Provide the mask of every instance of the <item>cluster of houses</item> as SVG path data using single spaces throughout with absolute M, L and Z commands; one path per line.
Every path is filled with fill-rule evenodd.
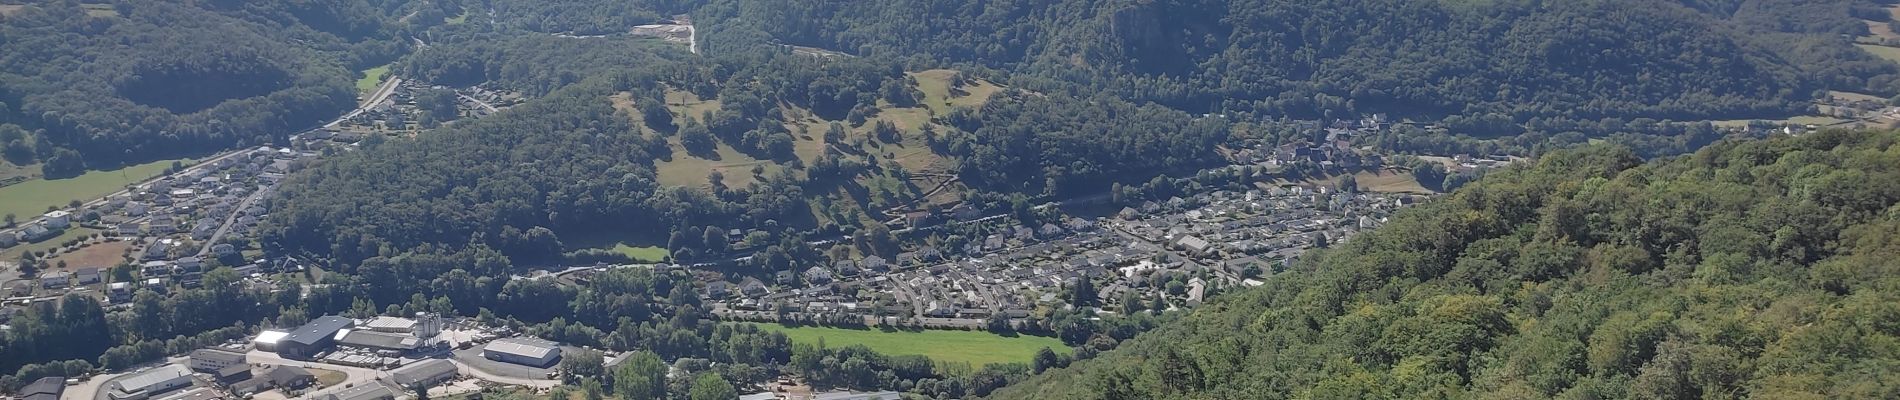
M 453 89 L 442 86 L 432 86 L 417 80 L 403 80 L 395 89 L 388 100 L 370 106 L 335 125 L 302 134 L 302 138 L 314 141 L 330 141 L 342 143 L 356 143 L 366 138 L 366 132 L 412 131 L 422 127 L 422 113 L 417 104 L 416 95 L 427 89 L 454 90 L 457 94 L 456 104 L 458 116 L 436 116 L 444 121 L 462 117 L 484 117 L 497 111 L 499 105 L 517 102 L 505 93 L 480 87 Z
M 1418 195 L 1337 192 L 1328 186 L 1269 186 L 1247 191 L 1218 191 L 1133 205 L 1109 217 L 994 226 L 988 233 L 951 247 L 918 246 L 891 259 L 869 256 L 769 275 L 708 282 L 704 290 L 716 313 L 731 319 L 768 320 L 795 318 L 803 320 L 875 323 L 881 319 L 931 327 L 973 328 L 999 317 L 1020 320 L 1040 307 L 1061 305 L 1060 292 L 1080 279 L 1090 279 L 1107 304 L 1132 292 L 1141 299 L 1161 299 L 1171 306 L 1197 306 L 1209 288 L 1218 285 L 1250 285 L 1310 248 L 1345 241 L 1358 232 L 1381 225 L 1390 213 L 1424 198 Z M 1188 290 L 1170 291 L 1157 282 L 1184 281 Z
M 33 223 L 11 231 L 0 232 L 0 248 L 56 238 L 69 229 L 85 228 L 95 230 L 112 242 L 128 243 L 129 264 L 137 271 L 133 279 L 110 279 L 112 265 L 83 265 L 47 270 L 6 284 L 7 299 L 51 299 L 68 291 L 82 289 L 105 295 L 112 303 L 128 301 L 133 291 L 145 287 L 163 291 L 171 284 L 194 285 L 217 259 L 249 272 L 282 265 L 265 262 L 242 262 L 242 249 L 227 242 L 250 235 L 268 211 L 266 202 L 260 201 L 292 168 L 296 161 L 314 157 L 311 153 L 267 147 L 235 152 L 139 185 L 127 191 L 78 208 L 50 211 Z

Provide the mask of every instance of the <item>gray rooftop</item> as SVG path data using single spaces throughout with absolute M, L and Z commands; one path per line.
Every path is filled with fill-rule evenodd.
M 299 327 L 283 339 L 284 342 L 297 343 L 307 345 L 314 344 L 333 335 L 338 331 L 352 326 L 354 322 L 349 319 L 337 316 L 324 316 Z
M 407 365 L 391 371 L 392 378 L 400 385 L 407 386 L 413 385 L 418 382 L 445 375 L 458 374 L 458 368 L 451 362 L 441 359 L 430 359 Z
M 184 366 L 175 364 L 169 364 L 126 377 L 116 382 L 126 392 L 140 392 L 166 381 L 183 376 L 188 376 L 192 373 Z
M 484 352 L 494 352 L 506 354 L 512 354 L 530 358 L 544 358 L 557 347 L 554 343 L 540 340 L 520 338 L 505 338 L 492 341 L 484 347 Z

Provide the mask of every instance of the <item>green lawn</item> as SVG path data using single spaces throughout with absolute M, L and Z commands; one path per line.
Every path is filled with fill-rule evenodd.
M 639 262 L 647 262 L 651 263 L 663 261 L 669 254 L 667 250 L 663 248 L 655 246 L 633 247 L 623 243 L 617 243 L 611 250 L 615 252 L 623 254 Z
M 386 76 L 390 69 L 390 65 L 381 66 L 362 71 L 364 77 L 360 79 L 356 82 L 356 86 L 360 93 L 368 93 L 373 92 L 376 88 L 382 84 L 384 76 Z
M 1047 347 L 1059 353 L 1066 353 L 1070 351 L 1059 339 L 1035 336 L 1007 337 L 987 332 L 938 330 L 885 332 L 877 329 L 860 330 L 822 327 L 800 327 L 790 328 L 777 324 L 754 324 L 765 330 L 782 332 L 796 343 L 816 344 L 822 338 L 827 347 L 840 347 L 857 344 L 862 344 L 877 352 L 893 355 L 923 355 L 941 363 L 965 363 L 976 368 L 993 363 L 1028 363 L 1039 349 Z
M 1881 58 L 1896 62 L 1900 62 L 1900 48 L 1866 44 L 1856 44 L 1856 46 L 1868 52 Z
M 36 179 L 0 188 L 0 215 L 11 214 L 22 220 L 43 214 L 49 206 L 64 207 L 74 200 L 89 201 L 121 189 L 130 184 L 161 175 L 174 160 L 163 160 L 110 171 L 92 171 L 73 178 L 53 180 Z

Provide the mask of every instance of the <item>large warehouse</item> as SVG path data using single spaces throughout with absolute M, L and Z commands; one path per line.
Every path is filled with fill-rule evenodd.
M 353 327 L 354 321 L 350 319 L 337 316 L 324 316 L 310 322 L 292 331 L 277 343 L 276 348 L 278 353 L 288 358 L 308 358 L 334 345 L 337 332 Z
M 519 338 L 506 338 L 496 340 L 486 345 L 483 349 L 483 357 L 493 360 L 535 367 L 547 367 L 553 365 L 561 355 L 561 349 L 554 343 L 542 340 Z

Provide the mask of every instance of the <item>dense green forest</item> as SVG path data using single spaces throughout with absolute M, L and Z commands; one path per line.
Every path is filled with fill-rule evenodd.
M 1847 12 L 1878 7 L 1863 2 L 1700 2 L 1701 9 L 1643 0 L 1561 2 L 1299 1 L 1275 0 L 1058 1 L 1040 0 L 985 1 L 925 0 L 866 2 L 815 0 L 787 1 L 717 0 L 697 12 L 708 51 L 744 51 L 749 41 L 772 41 L 825 48 L 861 55 L 920 56 L 1008 69 L 1021 75 L 1019 84 L 1041 91 L 1105 91 L 1126 99 L 1155 102 L 1195 112 L 1243 112 L 1311 118 L 1373 112 L 1426 116 L 1497 114 L 1520 120 L 1535 116 L 1716 119 L 1799 113 L 1816 88 L 1864 84 L 1883 94 L 1895 94 L 1895 67 L 1856 50 L 1836 35 L 1789 35 L 1755 40 L 1761 23 L 1786 24 L 1788 32 L 1866 32 Z M 1816 13 L 1820 22 L 1782 21 Z
M 133 1 L 88 6 L 72 1 L 49 1 L 26 5 L 0 18 L 0 104 L 0 123 L 16 124 L 33 133 L 31 157 L 8 158 L 19 165 L 41 160 L 47 176 L 69 176 L 90 168 L 108 168 L 124 163 L 202 154 L 236 145 L 270 143 L 354 107 L 353 70 L 390 61 L 408 50 L 407 43 L 390 38 L 395 28 L 379 10 L 362 0 L 329 0 L 298 2 L 211 2 Z
M 1894 272 L 1896 201 L 1900 201 L 1900 132 L 1831 131 L 1792 138 L 1720 143 L 1690 156 L 1643 164 L 1627 149 L 1603 145 L 1554 153 L 1529 166 L 1498 171 L 1444 199 L 1402 213 L 1387 226 L 1333 249 L 1311 255 L 1263 286 L 1226 297 L 1094 360 L 1045 374 L 996 395 L 998 399 L 1271 398 L 1881 398 L 1893 396 L 1900 385 L 1890 374 L 1900 354 L 1896 343 L 1900 281 Z

